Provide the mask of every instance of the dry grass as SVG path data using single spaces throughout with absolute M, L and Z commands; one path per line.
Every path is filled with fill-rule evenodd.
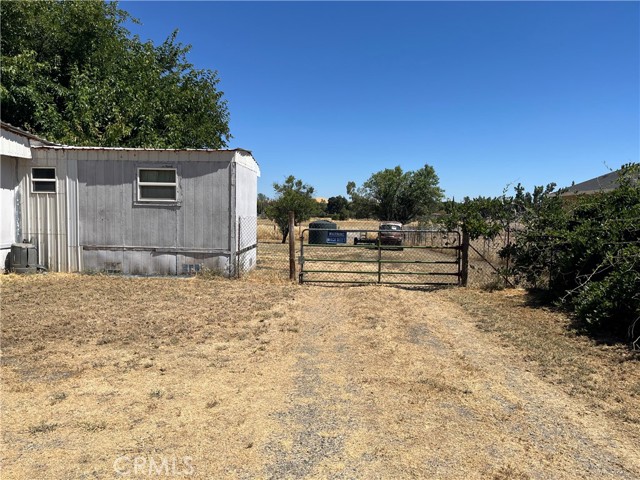
M 637 364 L 617 348 L 596 346 L 564 331 L 566 322 L 554 313 L 532 309 L 514 292 L 487 293 L 457 289 L 436 291 L 379 287 L 330 288 L 292 285 L 265 269 L 237 282 L 221 279 L 138 278 L 72 275 L 8 276 L 2 277 L 2 372 L 3 478 L 113 478 L 116 459 L 126 456 L 130 470 L 134 458 L 177 461 L 178 474 L 192 464 L 192 478 L 458 478 L 520 479 L 539 478 L 638 478 L 640 468 L 637 407 L 640 391 Z
M 332 288 L 305 287 L 294 306 L 296 314 L 309 319 L 302 322 L 295 389 L 289 400 L 290 408 L 283 417 L 283 427 L 276 437 L 272 464 L 288 466 L 283 472 L 293 477 L 326 478 L 481 478 L 508 479 L 549 478 L 634 478 L 640 471 L 640 456 L 634 435 L 600 418 L 600 410 L 592 410 L 527 370 L 518 354 L 500 345 L 495 334 L 473 330 L 474 319 L 447 298 L 466 293 L 457 289 L 432 292 L 374 286 L 370 287 Z
M 506 345 L 520 353 L 527 366 L 551 383 L 561 386 L 569 395 L 579 397 L 633 432 L 637 432 L 640 425 L 640 411 L 637 407 L 640 402 L 640 358 L 623 345 L 617 344 L 612 345 L 600 344 L 572 330 L 570 320 L 565 314 L 546 307 L 535 307 L 536 300 L 521 289 L 510 289 L 498 292 L 488 293 L 472 289 L 464 295 L 457 295 L 453 292 L 447 292 L 447 298 L 460 305 L 473 316 L 481 330 L 493 333 Z
M 295 321 L 283 316 L 294 295 L 289 283 L 163 278 L 138 278 L 54 274 L 38 276 L 4 276 L 2 280 L 3 478 L 112 478 L 117 457 L 191 458 L 200 479 L 234 475 L 229 473 L 259 462 L 260 454 L 246 445 L 260 441 L 269 432 L 269 412 L 283 393 L 271 388 L 287 360 L 282 355 L 294 336 Z

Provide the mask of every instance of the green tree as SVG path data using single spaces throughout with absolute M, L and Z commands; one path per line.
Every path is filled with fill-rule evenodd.
M 266 216 L 277 224 L 282 234 L 282 243 L 285 243 L 289 232 L 289 212 L 293 210 L 296 225 L 300 222 L 308 220 L 318 209 L 317 203 L 313 197 L 314 188 L 291 175 L 282 184 L 274 183 L 273 187 L 276 193 L 276 198 L 272 200 L 266 209 Z
M 262 216 L 266 214 L 266 209 L 270 203 L 271 201 L 268 196 L 262 193 L 258 193 L 257 196 L 257 215 L 261 217 Z
M 340 220 L 344 220 L 348 218 L 349 214 L 349 203 L 348 199 L 340 195 L 332 197 L 328 199 L 326 211 L 331 217 Z
M 362 219 L 371 218 L 373 215 L 374 203 L 369 199 L 364 197 L 361 190 L 357 189 L 355 182 L 349 181 L 346 187 L 346 191 L 350 198 L 351 199 L 349 207 L 350 212 L 353 218 Z
M 375 217 L 380 220 L 393 220 L 405 223 L 430 215 L 439 207 L 443 193 L 439 185 L 439 180 L 432 166 L 426 165 L 419 170 L 403 172 L 400 166 L 375 173 L 366 181 L 360 189 L 354 191 L 355 185 L 351 182 L 347 187 L 356 198 L 365 199 L 369 204 Z
M 178 43 L 176 31 L 158 46 L 130 34 L 123 24 L 132 17 L 115 2 L 97 1 L 0 2 L 1 39 L 1 72 L 0 97 L 3 120 L 54 141 L 82 145 L 173 148 L 223 148 L 230 139 L 227 104 L 217 87 L 218 79 L 215 71 L 197 69 L 186 59 L 191 47 Z
M 500 197 L 484 197 L 480 196 L 472 199 L 466 196 L 461 203 L 451 199 L 443 203 L 443 214 L 440 220 L 444 227 L 449 230 L 457 230 L 458 228 L 467 233 L 472 240 L 480 237 L 493 238 L 508 228 L 515 218 L 513 198 L 504 195 Z
M 328 206 L 328 202 L 323 199 L 317 199 L 316 202 L 315 210 L 311 213 L 311 216 L 323 217 L 327 216 L 328 212 L 327 211 Z

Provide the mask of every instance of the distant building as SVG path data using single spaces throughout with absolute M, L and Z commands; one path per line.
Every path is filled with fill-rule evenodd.
M 561 197 L 573 197 L 579 195 L 589 195 L 611 191 L 619 186 L 620 174 L 620 169 L 600 176 L 571 186 L 565 189 L 567 190 L 560 194 Z
M 175 274 L 192 273 L 205 268 L 231 275 L 239 268 L 248 269 L 255 266 L 257 237 L 257 179 L 260 174 L 259 166 L 249 151 L 241 149 L 225 150 L 107 148 L 70 146 L 54 144 L 1 121 L 0 152 L 0 261 L 3 265 L 12 243 L 24 240 L 33 241 L 38 247 L 39 262 L 52 271 L 104 271 L 134 274 Z

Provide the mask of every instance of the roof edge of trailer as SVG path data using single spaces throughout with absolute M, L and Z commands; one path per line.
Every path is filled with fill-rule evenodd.
M 39 142 L 43 145 L 50 146 L 55 146 L 60 145 L 42 138 L 21 128 L 14 126 L 6 122 L 0 120 L 0 127 L 8 131 L 35 141 Z
M 177 153 L 181 152 L 206 153 L 239 153 L 249 155 L 257 165 L 258 163 L 251 150 L 241 148 L 225 149 L 209 149 L 179 148 L 174 149 L 166 148 L 152 148 L 130 147 L 109 147 L 87 146 L 78 146 L 54 144 L 45 145 L 32 145 L 31 148 L 35 150 L 48 150 L 71 151 L 93 151 L 116 152 L 158 152 Z
M 252 151 L 244 148 L 222 149 L 210 149 L 206 148 L 202 149 L 190 148 L 157 148 L 135 147 L 113 147 L 91 146 L 78 146 L 58 144 L 52 144 L 44 145 L 35 145 L 33 148 L 51 149 L 58 150 L 74 150 L 97 151 L 140 151 L 163 152 L 235 152 L 247 153 L 252 155 Z
M 115 151 L 122 152 L 131 151 L 138 152 L 142 151 L 159 152 L 200 152 L 204 153 L 225 152 L 237 152 L 250 155 L 256 163 L 258 163 L 251 150 L 242 148 L 224 149 L 215 149 L 205 148 L 201 149 L 193 148 L 156 148 L 134 147 L 114 147 L 92 146 L 82 146 L 68 145 L 51 142 L 27 131 L 0 120 L 0 125 L 3 129 L 32 140 L 38 143 L 31 143 L 30 148 L 35 149 L 69 150 L 88 151 Z

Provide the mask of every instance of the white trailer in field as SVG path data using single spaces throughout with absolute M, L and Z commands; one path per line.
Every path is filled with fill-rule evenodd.
M 133 274 L 175 274 L 192 273 L 206 268 L 231 275 L 254 267 L 256 262 L 257 182 L 261 170 L 250 152 L 242 149 L 224 150 L 107 148 L 58 145 L 48 142 L 2 122 L 0 194 L 2 218 L 0 222 L 2 261 L 12 243 L 27 239 L 38 246 L 39 262 L 52 271 L 103 271 Z

